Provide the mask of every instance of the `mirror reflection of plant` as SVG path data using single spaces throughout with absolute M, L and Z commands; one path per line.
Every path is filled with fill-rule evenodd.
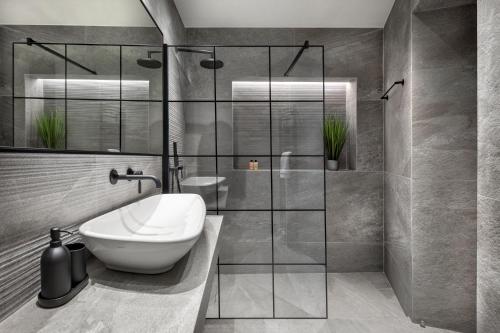
M 328 160 L 338 160 L 339 158 L 346 140 L 348 130 L 346 125 L 342 119 L 337 118 L 333 116 L 328 116 L 325 120 L 323 131 L 325 147 L 328 158 Z
M 36 125 L 38 134 L 41 139 L 43 144 L 45 148 L 54 149 L 60 149 L 64 148 L 65 129 L 64 124 L 64 118 L 55 111 L 50 111 L 48 112 L 44 112 L 36 118 Z

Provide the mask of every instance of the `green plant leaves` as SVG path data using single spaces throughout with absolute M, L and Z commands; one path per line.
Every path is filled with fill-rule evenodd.
M 323 133 L 325 146 L 327 154 L 329 160 L 337 160 L 339 158 L 346 140 L 348 130 L 346 125 L 342 119 L 337 118 L 333 116 L 328 116 L 325 120 L 324 124 Z
M 38 134 L 40 137 L 44 146 L 50 149 L 64 149 L 64 139 L 65 135 L 64 118 L 60 115 L 54 111 L 52 112 L 45 112 L 38 116 L 36 120 L 36 125 Z

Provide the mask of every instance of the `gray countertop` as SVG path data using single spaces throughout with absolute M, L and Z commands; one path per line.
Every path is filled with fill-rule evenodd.
M 41 309 L 36 304 L 36 298 L 25 304 L 22 308 L 0 323 L 0 332 L 73 332 L 195 332 L 202 331 L 211 285 L 210 281 L 215 269 L 219 249 L 218 242 L 223 216 L 207 216 L 203 233 L 190 252 L 169 272 L 156 275 L 146 275 L 127 273 L 108 270 L 96 259 L 90 259 L 88 269 L 90 282 L 77 296 L 64 306 L 53 309 Z

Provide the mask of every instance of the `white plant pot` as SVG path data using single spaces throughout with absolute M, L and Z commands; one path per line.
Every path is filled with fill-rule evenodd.
M 327 169 L 330 170 L 337 171 L 338 169 L 338 161 L 336 160 L 327 160 Z

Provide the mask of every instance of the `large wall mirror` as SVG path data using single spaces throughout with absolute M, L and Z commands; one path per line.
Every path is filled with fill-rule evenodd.
M 0 150 L 69 151 L 150 154 L 162 154 L 162 76 L 163 71 L 162 54 L 163 36 L 140 0 L 24 0 L 20 1 L 1 0 L 0 21 Z

